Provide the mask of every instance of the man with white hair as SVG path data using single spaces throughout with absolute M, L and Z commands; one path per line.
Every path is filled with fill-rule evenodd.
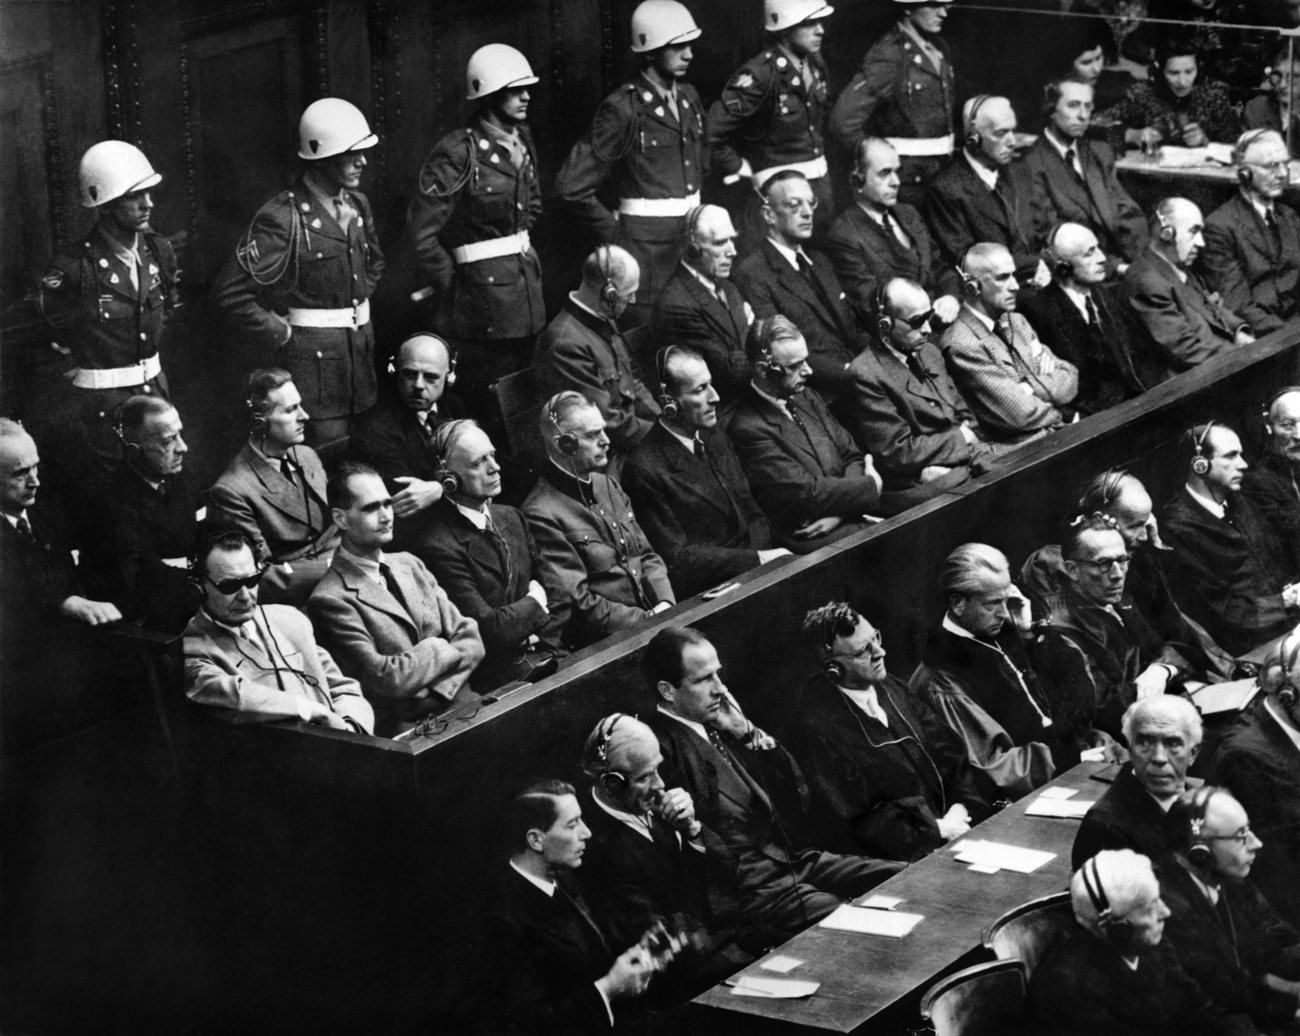
M 1070 882 L 1070 898 L 1077 926 L 1050 946 L 1031 977 L 1027 995 L 1025 1031 L 1059 1034 L 1128 1034 L 1255 1033 L 1247 1017 L 1229 1014 L 1212 1002 L 1182 967 L 1174 951 L 1162 941 L 1169 909 L 1161 898 L 1161 888 L 1148 858 L 1128 850 L 1101 852 L 1077 869 Z
M 1200 209 L 1188 199 L 1175 197 L 1162 200 L 1154 209 L 1150 223 L 1151 237 L 1146 249 L 1130 266 L 1123 278 L 1132 308 L 1144 326 L 1161 362 L 1174 374 L 1188 370 L 1217 355 L 1256 340 L 1247 319 L 1228 307 L 1218 293 L 1212 293 L 1191 268 L 1205 246 L 1204 222 Z
M 1290 205 L 1278 203 L 1289 183 L 1289 154 L 1281 133 L 1267 129 L 1249 130 L 1238 139 L 1233 153 L 1240 187 L 1235 195 L 1207 217 L 1204 228 L 1205 246 L 1200 260 L 1207 284 L 1222 296 L 1224 302 L 1248 322 L 1256 335 L 1267 334 L 1291 318 L 1298 310 L 1297 287 L 1300 282 L 1300 217 Z
M 1269 525 L 1296 566 L 1300 570 L 1300 491 L 1297 487 L 1297 478 L 1300 474 L 1300 386 L 1288 385 L 1277 391 L 1264 407 L 1264 451 L 1247 470 L 1242 481 L 1242 492 Z
M 942 343 L 950 370 L 988 437 L 1001 442 L 1018 443 L 1039 436 L 1074 420 L 1077 415 L 1078 372 L 1074 365 L 1060 358 L 1040 340 L 1026 317 L 1016 312 L 1020 290 L 1012 254 L 1002 244 L 983 242 L 972 246 L 962 258 L 961 271 L 965 279 L 966 300 L 956 320 L 944 333 Z
M 957 266 L 968 250 L 978 242 L 994 242 L 1005 246 L 1013 257 L 1015 274 L 1027 285 L 1043 288 L 1050 280 L 1050 272 L 1038 253 L 1037 228 L 1040 222 L 1037 199 L 1026 170 L 1014 162 L 1017 121 L 1009 99 L 981 94 L 966 102 L 963 108 L 964 146 L 960 154 L 931 181 L 927 198 L 927 217 L 934 236 L 950 263 Z
M 1174 695 L 1163 694 L 1141 699 L 1129 707 L 1123 716 L 1122 733 L 1129 747 L 1130 759 L 1121 769 L 1111 785 L 1083 819 L 1072 850 L 1073 865 L 1077 867 L 1103 849 L 1133 849 L 1157 859 L 1171 847 L 1165 818 L 1170 805 L 1189 787 L 1187 771 L 1199 751 L 1202 738 L 1202 723 L 1198 712 L 1188 700 Z

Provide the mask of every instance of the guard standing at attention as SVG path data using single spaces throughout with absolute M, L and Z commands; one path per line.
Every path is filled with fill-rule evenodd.
M 827 231 L 833 214 L 833 196 L 826 162 L 824 128 L 830 108 L 826 65 L 820 53 L 825 32 L 824 22 L 835 8 L 818 0 L 764 0 L 764 26 L 771 44 L 735 72 L 708 115 L 708 138 L 713 158 L 728 184 L 747 178 L 759 192 L 769 177 L 784 169 L 798 170 L 810 181 L 819 205 L 814 229 L 818 237 Z M 767 234 L 760 215 L 761 202 L 757 193 L 752 192 L 744 219 L 744 232 L 757 243 Z
M 366 162 L 365 151 L 379 143 L 360 110 L 346 100 L 325 97 L 309 105 L 299 121 L 299 157 L 308 165 L 295 184 L 263 205 L 212 288 L 212 303 L 261 347 L 257 366 L 288 370 L 312 419 L 307 435 L 310 445 L 319 446 L 347 437 L 352 419 L 373 405 L 378 396 L 369 301 L 384 269 L 384 261 L 370 204 L 358 188 Z
M 705 144 L 704 111 L 695 87 L 683 81 L 693 57 L 691 43 L 702 35 L 688 9 L 676 0 L 643 0 L 632 14 L 632 51 L 641 56 L 641 74 L 605 98 L 586 137 L 575 145 L 557 176 L 556 193 L 604 244 L 621 244 L 635 257 L 642 274 L 632 323 L 643 323 L 635 317 L 647 317 L 681 257 L 685 215 L 700 202 L 700 186 L 708 170 L 709 153 Z M 610 204 L 617 202 L 614 212 L 597 195 L 607 185 Z
M 924 185 L 938 172 L 954 150 L 955 78 L 949 47 L 940 34 L 951 0 L 893 0 L 907 5 L 898 21 L 866 53 L 860 70 L 836 101 L 830 117 L 830 132 L 835 145 L 852 154 L 864 136 L 885 138 L 900 156 L 900 200 L 916 207 L 924 201 Z
M 420 288 L 413 297 L 429 306 L 425 321 L 451 341 L 458 357 L 458 393 L 473 415 L 486 419 L 490 413 L 489 387 L 496 380 L 531 364 L 534 337 L 545 324 L 540 261 L 528 234 L 542 213 L 536 149 L 525 123 L 530 99 L 528 87 L 539 82 L 522 52 L 503 44 L 490 44 L 476 50 L 467 64 L 467 98 L 478 105 L 470 126 L 452 131 L 434 146 L 420 171 L 418 189 L 406 213 L 414 243 Z
M 159 348 L 166 314 L 177 305 L 178 264 L 171 244 L 152 230 L 153 190 L 162 180 L 141 150 L 123 141 L 109 140 L 97 143 L 84 154 L 80 166 L 81 205 L 98 210 L 98 220 L 88 236 L 77 245 L 59 251 L 32 297 L 37 310 L 54 330 L 54 346 L 75 360 L 65 418 L 58 423 L 67 439 L 54 450 L 57 469 L 62 458 L 68 470 L 57 472 L 87 492 L 117 466 L 123 449 L 113 430 L 116 409 L 133 395 L 155 393 L 167 398 L 167 383 L 160 364 Z

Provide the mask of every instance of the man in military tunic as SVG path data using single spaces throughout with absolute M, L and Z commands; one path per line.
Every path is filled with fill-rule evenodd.
M 769 177 L 786 168 L 801 171 L 813 187 L 820 208 L 816 215 L 816 235 L 825 234 L 833 214 L 833 198 L 825 154 L 824 126 L 830 108 L 826 65 L 820 53 L 825 30 L 824 21 L 835 8 L 818 0 L 764 0 L 764 26 L 771 44 L 737 71 L 709 111 L 708 138 L 714 161 L 728 184 L 747 178 L 759 192 Z M 755 244 L 767 233 L 760 216 L 761 200 L 753 194 L 746 209 L 744 232 Z
M 154 393 L 167 397 L 167 383 L 160 364 L 159 348 L 166 315 L 177 303 L 177 261 L 171 244 L 152 230 L 153 189 L 162 181 L 142 152 L 126 142 L 110 140 L 95 144 L 84 155 L 79 168 L 82 206 L 99 210 L 97 223 L 80 245 L 59 251 L 32 298 L 38 311 L 53 329 L 54 346 L 75 360 L 64 419 L 54 423 L 64 439 L 51 451 L 56 475 L 81 492 L 93 492 L 121 460 L 122 448 L 113 428 L 117 408 L 133 395 Z
M 702 105 L 695 87 L 683 81 L 693 57 L 691 43 L 702 35 L 688 10 L 676 0 L 643 0 L 632 14 L 632 51 L 641 56 L 641 74 L 608 96 L 598 110 L 589 133 L 575 145 L 557 176 L 556 194 L 603 243 L 624 245 L 636 260 L 642 274 L 638 298 L 629 315 L 630 324 L 644 323 L 681 256 L 685 215 L 700 202 L 700 186 L 708 170 Z M 615 212 L 597 195 L 607 185 L 611 201 L 617 199 Z
M 894 0 L 907 5 L 898 22 L 870 48 L 850 85 L 840 94 L 831 113 L 829 127 L 833 142 L 851 155 L 865 135 L 884 138 L 896 149 L 900 159 L 900 200 L 915 207 L 924 201 L 924 185 L 937 173 L 954 149 L 955 76 L 947 43 L 939 36 L 951 0 Z
M 478 105 L 470 125 L 447 134 L 430 152 L 420 172 L 418 189 L 407 211 L 422 288 L 414 295 L 428 307 L 424 321 L 451 341 L 458 356 L 458 391 L 473 416 L 487 419 L 491 416 L 489 387 L 496 379 L 529 366 L 535 336 L 545 324 L 540 262 L 528 234 L 542 212 L 536 150 L 525 123 L 530 99 L 528 87 L 539 82 L 523 53 L 503 44 L 489 44 L 474 52 L 467 65 L 467 97 Z
M 375 404 L 377 389 L 369 302 L 385 266 L 370 203 L 357 189 L 367 161 L 364 152 L 379 143 L 361 112 L 347 101 L 326 97 L 308 106 L 299 121 L 300 156 L 308 165 L 295 184 L 263 205 L 212 288 L 212 303 L 260 347 L 257 365 L 288 370 L 312 419 L 307 438 L 317 447 L 347 437 L 352 419 Z

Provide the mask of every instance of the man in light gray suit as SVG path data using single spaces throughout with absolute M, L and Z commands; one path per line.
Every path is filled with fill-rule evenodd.
M 1005 246 L 987 242 L 974 245 L 963 258 L 961 267 L 966 298 L 958 317 L 943 335 L 942 345 L 948 367 L 960 391 L 978 419 L 982 434 L 995 442 L 1022 443 L 1077 419 L 1073 405 L 1078 389 L 1078 370 L 1040 341 L 1025 317 L 1016 312 L 1018 289 L 1013 258 Z
M 357 680 L 376 710 L 376 735 L 390 738 L 411 728 L 422 719 L 446 710 L 450 705 L 478 699 L 468 686 L 469 676 L 485 655 L 476 621 L 461 614 L 420 560 L 410 553 L 383 553 L 393 534 L 392 500 L 379 474 L 363 462 L 345 460 L 331 473 L 328 491 L 333 517 L 343 536 L 330 568 L 308 601 L 308 610 L 322 643 L 331 651 L 343 671 Z

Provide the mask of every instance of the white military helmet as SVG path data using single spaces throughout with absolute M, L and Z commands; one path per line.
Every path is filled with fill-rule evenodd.
M 827 17 L 833 13 L 834 7 L 819 0 L 764 0 L 764 26 L 768 32 L 780 32 L 807 22 Z
M 495 43 L 483 46 L 474 52 L 469 59 L 466 70 L 467 99 L 474 100 L 486 97 L 502 89 L 532 85 L 539 82 L 526 57 L 518 50 L 505 44 Z
M 676 0 L 644 0 L 634 10 L 631 20 L 632 44 L 631 48 L 634 53 L 642 53 L 654 51 L 666 46 L 684 44 L 699 38 L 702 32 L 698 27 L 688 9 Z
M 301 117 L 299 127 L 300 148 L 298 154 L 300 158 L 308 160 L 322 159 L 350 151 L 370 148 L 378 143 L 378 137 L 372 133 L 365 117 L 357 107 L 346 100 L 331 97 L 319 99 L 307 107 Z
M 82 157 L 79 170 L 82 205 L 89 208 L 103 205 L 126 194 L 155 186 L 163 179 L 153 168 L 141 150 L 127 142 L 116 140 L 106 140 L 93 145 Z

